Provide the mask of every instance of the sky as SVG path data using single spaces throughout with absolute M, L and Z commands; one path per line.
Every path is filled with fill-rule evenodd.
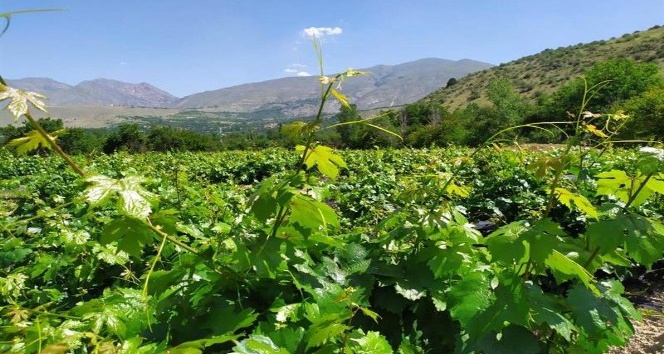
M 320 71 L 311 40 L 312 34 L 321 41 L 325 73 L 339 72 L 348 68 L 365 68 L 380 64 L 392 65 L 429 57 L 457 60 L 470 59 L 496 64 L 504 63 L 548 49 L 605 39 L 664 24 L 664 0 L 457 0 L 337 0 L 333 1 L 253 0 L 5 0 L 0 3 L 0 13 L 30 9 L 64 9 L 54 12 L 12 14 L 9 29 L 0 39 L 0 75 L 5 78 L 46 77 L 72 85 L 85 80 L 104 78 L 133 83 L 148 82 L 178 97 L 240 84 L 291 76 L 318 75 Z

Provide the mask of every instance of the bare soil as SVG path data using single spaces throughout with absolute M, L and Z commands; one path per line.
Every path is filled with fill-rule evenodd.
M 664 353 L 664 283 L 660 282 L 648 290 L 645 296 L 633 299 L 637 307 L 643 315 L 643 320 L 638 322 L 634 322 L 635 333 L 628 344 L 624 347 L 620 348 L 615 348 L 608 352 L 611 354 L 633 354 L 640 353 L 647 354 Z

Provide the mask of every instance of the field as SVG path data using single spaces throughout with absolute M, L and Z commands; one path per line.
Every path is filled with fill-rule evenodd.
M 658 264 L 664 250 L 664 179 L 661 156 L 647 151 L 611 149 L 585 150 L 561 147 L 534 151 L 512 148 L 334 151 L 319 144 L 295 151 L 278 149 L 251 152 L 142 154 L 121 154 L 74 158 L 86 177 L 80 177 L 58 156 L 17 157 L 0 149 L 0 327 L 0 351 L 27 353 L 160 353 L 377 353 L 472 352 L 497 353 L 600 353 L 626 343 L 640 314 L 623 294 L 623 282 L 644 291 L 643 275 Z

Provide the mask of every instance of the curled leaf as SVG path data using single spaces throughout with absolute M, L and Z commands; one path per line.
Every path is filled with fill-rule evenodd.
M 350 108 L 349 100 L 348 97 L 337 90 L 335 89 L 331 89 L 330 92 L 333 96 L 335 98 L 341 103 L 341 105 L 347 108 Z
M 47 98 L 39 93 L 24 91 L 12 88 L 6 85 L 0 84 L 0 102 L 9 99 L 10 101 L 6 108 L 14 115 L 15 122 L 19 117 L 27 113 L 29 108 L 28 104 L 31 104 L 35 108 L 44 112 L 46 112 L 46 108 L 45 103 L 41 100 Z
M 587 131 L 595 135 L 603 138 L 607 138 L 608 137 L 602 130 L 595 128 L 597 127 L 591 124 L 589 124 L 585 126 L 586 131 Z

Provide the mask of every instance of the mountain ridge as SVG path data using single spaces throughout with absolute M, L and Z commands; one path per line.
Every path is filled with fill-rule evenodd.
M 72 86 L 49 78 L 28 78 L 9 80 L 10 85 L 23 89 L 43 93 L 48 97 L 50 106 L 87 105 L 190 109 L 212 109 L 231 112 L 249 112 L 268 109 L 279 111 L 284 115 L 300 116 L 310 114 L 315 110 L 320 92 L 317 75 L 308 77 L 287 77 L 238 85 L 196 93 L 179 98 L 152 85 L 144 82 L 135 84 L 104 78 L 86 80 Z M 422 97 L 443 85 L 452 77 L 458 78 L 494 65 L 470 59 L 455 60 L 435 58 L 424 58 L 395 65 L 377 65 L 362 70 L 367 71 L 367 75 L 353 78 L 343 83 L 343 91 L 362 109 L 393 106 L 411 102 Z

